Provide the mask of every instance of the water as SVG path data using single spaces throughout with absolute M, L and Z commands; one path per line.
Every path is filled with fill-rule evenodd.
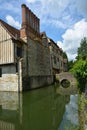
M 78 126 L 78 115 L 77 108 L 78 110 L 77 101 L 77 95 L 64 95 L 58 94 L 58 93 L 54 87 L 55 86 L 52 86 L 48 87 L 31 91 L 27 92 L 25 92 L 22 94 L 15 93 L 9 92 L 0 92 L 0 130 L 66 130 L 65 127 L 68 128 L 69 126 L 69 128 L 73 126 L 73 130 L 74 130 L 75 127 Z M 70 130 L 72 130 L 71 128 Z
M 64 115 L 63 114 L 63 119 L 58 130 L 75 130 L 73 129 L 77 128 L 78 124 L 79 124 L 78 119 L 78 107 L 77 102 L 78 98 L 77 94 L 75 95 L 70 95 L 70 100 L 68 104 L 66 104 L 66 109 Z

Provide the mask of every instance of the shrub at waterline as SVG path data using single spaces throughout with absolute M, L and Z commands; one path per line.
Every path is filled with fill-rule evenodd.
M 76 61 L 73 67 L 70 71 L 73 72 L 73 73 L 75 76 L 78 82 L 78 86 L 80 90 L 80 91 L 84 91 L 86 82 L 87 82 L 87 60 L 81 60 L 83 59 Z

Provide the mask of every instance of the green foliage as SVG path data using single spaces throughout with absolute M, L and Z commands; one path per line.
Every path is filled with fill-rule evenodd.
M 85 37 L 81 40 L 80 47 L 78 49 L 77 54 L 78 52 L 77 56 L 77 60 L 81 59 L 85 60 L 87 57 L 87 39 Z
M 87 82 L 87 60 L 81 60 L 83 59 L 76 61 L 76 62 L 71 70 L 71 72 L 73 72 L 75 76 L 76 77 L 78 82 L 78 86 L 81 91 L 84 91 L 86 82 Z
M 84 130 L 85 123 L 87 122 L 87 114 L 86 110 L 87 106 L 87 98 L 84 97 L 84 93 L 82 93 L 80 94 L 79 92 L 78 97 L 78 102 L 79 112 L 78 110 L 79 114 L 79 120 L 80 118 L 79 122 L 79 126 L 80 130 Z
M 69 61 L 68 62 L 68 70 L 72 69 L 72 68 L 74 64 L 73 60 Z
M 77 125 L 76 127 L 74 126 L 69 127 L 71 126 L 67 127 L 65 127 L 65 130 L 79 130 L 79 127 Z
M 67 56 L 66 52 L 63 52 L 63 57 L 64 59 L 68 59 Z

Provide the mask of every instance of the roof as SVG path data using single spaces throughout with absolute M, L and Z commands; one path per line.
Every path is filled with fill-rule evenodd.
M 48 38 L 48 42 L 53 44 L 54 45 L 62 52 L 63 52 L 62 48 L 61 48 L 56 44 L 58 43 L 56 43 L 50 38 Z
M 41 37 L 45 36 L 46 37 L 47 37 L 45 32 L 40 32 Z
M 19 41 L 24 43 L 24 42 L 20 37 L 20 30 L 17 29 L 8 24 L 2 20 L 0 18 L 0 24 L 5 27 L 5 28 L 10 34 L 12 38 Z
M 20 31 L 17 29 L 11 26 L 5 22 L 0 19 L 0 23 L 9 31 L 13 38 L 14 37 L 20 37 Z

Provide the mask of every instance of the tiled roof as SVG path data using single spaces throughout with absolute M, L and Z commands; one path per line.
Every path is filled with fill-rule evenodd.
M 12 37 L 16 39 L 19 38 L 20 38 L 20 31 L 17 29 L 11 26 L 2 20 L 0 18 L 0 23 L 5 27 Z
M 1 23 L 3 27 L 4 25 L 4 27 L 10 34 L 12 38 L 16 40 L 21 42 L 22 43 L 26 44 L 20 37 L 20 30 L 17 29 L 8 24 L 2 20 L 0 18 L 0 25 Z

